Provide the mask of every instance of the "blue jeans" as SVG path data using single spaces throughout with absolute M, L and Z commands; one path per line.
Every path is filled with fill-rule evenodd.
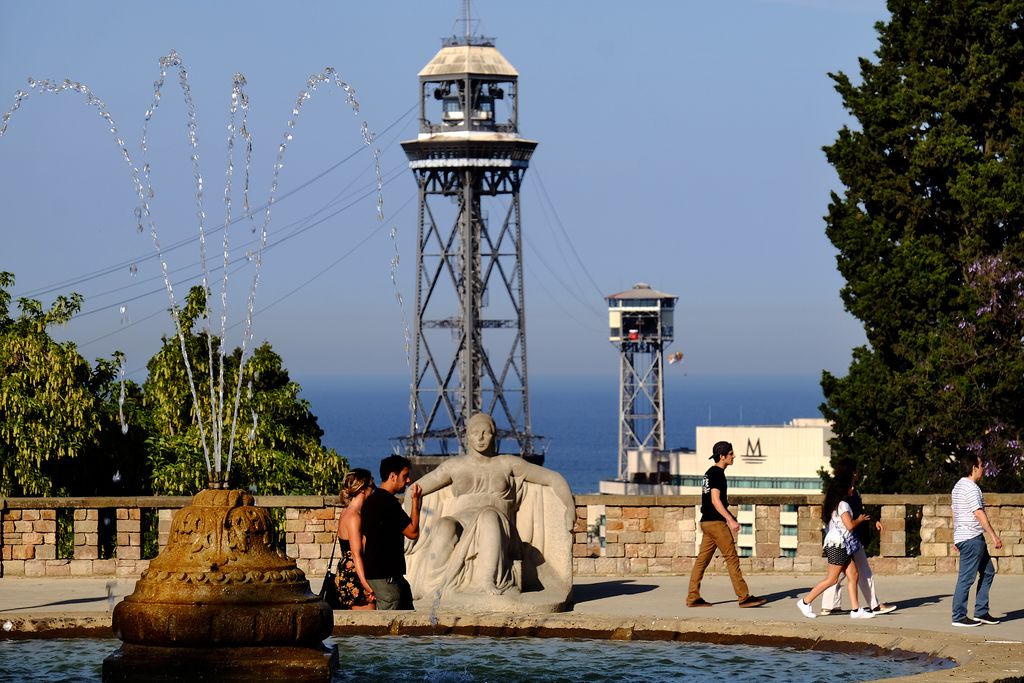
M 979 576 L 974 613 L 975 616 L 989 614 L 989 591 L 995 575 L 995 568 L 988 551 L 984 535 L 982 534 L 956 544 L 960 554 L 959 573 L 953 598 L 952 617 L 954 621 L 967 617 L 967 604 L 969 592 L 975 576 Z

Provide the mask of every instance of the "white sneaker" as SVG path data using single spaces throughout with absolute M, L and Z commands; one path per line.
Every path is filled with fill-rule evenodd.
M 814 612 L 812 606 L 804 602 L 803 598 L 798 598 L 797 602 L 799 610 L 805 617 L 810 618 L 816 618 L 817 616 Z
M 865 619 L 874 618 L 875 614 L 872 612 L 868 611 L 863 608 L 859 608 L 850 612 L 850 617 L 856 619 Z

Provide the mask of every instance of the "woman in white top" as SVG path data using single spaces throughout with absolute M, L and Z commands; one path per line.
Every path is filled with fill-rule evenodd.
M 853 532 L 861 543 L 861 548 L 853 554 L 853 561 L 859 574 L 858 587 L 865 603 L 864 608 L 872 611 L 876 616 L 897 610 L 896 604 L 881 602 L 870 564 L 864 546 L 869 538 L 870 524 L 857 525 Z M 852 472 L 853 494 L 846 499 L 851 509 L 851 515 L 858 516 L 863 509 L 862 499 L 857 488 L 860 478 L 856 462 L 851 457 L 845 457 L 833 465 L 836 475 L 848 470 Z M 826 589 L 821 596 L 821 607 L 820 616 L 841 612 L 843 574 L 840 574 L 839 581 L 836 585 Z M 879 520 L 874 523 L 875 531 L 882 532 L 884 528 Z
M 852 610 L 850 614 L 852 618 L 872 618 L 874 614 L 859 607 L 857 589 L 858 573 L 856 565 L 852 560 L 853 556 L 861 546 L 860 542 L 853 531 L 857 525 L 870 519 L 865 513 L 853 519 L 850 505 L 844 499 L 852 495 L 854 486 L 852 472 L 840 472 L 834 477 L 827 490 L 822 508 L 822 519 L 828 526 L 823 546 L 828 563 L 828 571 L 824 579 L 815 586 L 802 598 L 798 598 L 798 607 L 803 615 L 809 618 L 817 617 L 810 604 L 824 591 L 838 582 L 841 573 L 845 573 L 848 578 L 847 586 L 850 597 Z

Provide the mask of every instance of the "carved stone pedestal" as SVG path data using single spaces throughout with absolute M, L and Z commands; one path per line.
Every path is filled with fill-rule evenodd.
M 232 681 L 329 681 L 336 654 L 322 645 L 333 629 L 332 609 L 310 591 L 309 582 L 294 561 L 273 546 L 272 522 L 266 509 L 254 506 L 254 498 L 244 491 L 207 489 L 196 495 L 191 506 L 179 510 L 173 518 L 169 542 L 136 584 L 135 591 L 116 606 L 113 615 L 114 633 L 124 642 L 121 648 L 103 661 L 103 681 L 150 681 L 205 680 Z
M 132 645 L 127 643 L 103 661 L 103 681 L 114 681 L 168 683 L 181 683 L 185 681 L 209 681 L 247 683 L 255 681 L 281 681 L 291 683 L 324 683 L 329 680 L 337 662 L 337 654 L 334 650 L 293 647 L 272 647 L 184 648 Z

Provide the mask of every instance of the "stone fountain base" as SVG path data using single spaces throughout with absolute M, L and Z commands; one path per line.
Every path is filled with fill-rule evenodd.
M 337 667 L 337 652 L 323 647 L 319 650 L 303 647 L 276 647 L 260 646 L 193 648 L 186 650 L 174 647 L 124 645 L 103 661 L 103 681 L 111 681 L 167 683 L 197 680 L 248 683 L 254 681 L 286 681 L 290 683 L 323 683 L 330 680 L 332 671 Z
M 322 644 L 333 630 L 333 610 L 310 591 L 309 582 L 293 561 L 275 547 L 273 527 L 267 510 L 255 506 L 253 497 L 244 491 L 208 489 L 196 495 L 191 506 L 179 510 L 173 518 L 169 543 L 137 582 L 134 592 L 114 608 L 113 631 L 124 642 L 121 648 L 103 661 L 103 681 L 172 681 L 195 680 L 242 681 L 329 681 L 337 655 Z

